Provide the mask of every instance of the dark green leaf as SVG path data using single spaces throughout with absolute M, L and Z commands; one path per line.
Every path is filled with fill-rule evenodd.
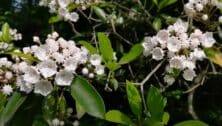
M 80 41 L 79 43 L 83 46 L 92 54 L 98 54 L 97 49 L 94 47 L 88 42 L 84 41 Z
M 127 96 L 131 110 L 137 117 L 140 117 L 142 113 L 142 102 L 140 94 L 136 87 L 130 82 L 128 81 L 126 81 L 126 88 Z
M 7 123 L 13 116 L 17 110 L 22 104 L 25 100 L 26 100 L 27 96 L 20 94 L 22 93 L 14 92 L 7 103 L 3 111 L 2 112 L 1 114 L 0 112 L 0 122 L 3 124 Z
M 101 54 L 103 58 L 106 62 L 112 61 L 113 59 L 113 49 L 109 38 L 108 37 L 108 36 L 101 32 L 100 32 L 96 35 L 98 35 L 99 47 Z
M 135 44 L 127 54 L 126 54 L 120 59 L 119 64 L 125 64 L 130 62 L 134 60 L 143 52 L 143 48 L 141 44 Z
M 158 5 L 159 10 L 160 10 L 166 7 L 175 3 L 176 2 L 178 1 L 176 0 L 162 0 Z
M 112 122 L 121 124 L 129 126 L 129 125 L 133 125 L 133 123 L 128 116 L 117 110 L 110 110 L 110 111 L 106 113 L 105 118 L 106 120 Z
M 205 123 L 200 121 L 194 120 L 188 120 L 190 121 L 186 121 L 175 124 L 174 126 L 207 126 L 209 125 Z
M 160 92 L 156 87 L 152 86 L 151 86 L 148 92 L 147 100 L 146 100 L 149 113 L 150 111 L 151 117 L 152 118 L 156 120 L 161 121 L 162 121 L 162 119 L 164 112 L 164 107 L 166 106 L 166 102 L 167 102 L 166 98 L 163 97 Z
M 84 78 L 77 76 L 76 76 L 72 83 L 71 90 L 71 94 L 74 99 L 78 102 L 87 113 L 95 117 L 102 118 L 104 118 L 105 112 L 105 106 L 102 98 L 93 86 L 88 83 Z
M 38 117 L 39 118 L 36 118 L 33 122 L 32 126 L 49 126 L 47 122 L 42 118 Z

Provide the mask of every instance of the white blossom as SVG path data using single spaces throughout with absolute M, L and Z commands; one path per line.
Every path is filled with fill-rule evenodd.
M 57 85 L 62 86 L 70 86 L 73 79 L 73 76 L 72 72 L 64 70 L 59 71 L 56 75 L 55 80 Z
M 173 37 L 169 38 L 169 40 L 167 42 L 167 47 L 169 51 L 174 52 L 178 52 L 181 48 L 181 41 L 177 39 L 179 38 L 174 37 Z
M 102 60 L 100 56 L 96 54 L 92 54 L 94 55 L 91 55 L 90 59 L 90 63 L 95 66 L 96 66 L 100 65 Z
M 40 77 L 40 76 L 36 69 L 32 67 L 27 67 L 24 76 L 23 74 L 23 78 L 26 82 L 30 83 L 34 84 L 32 83 L 37 83 L 39 81 Z
M 13 87 L 12 89 L 11 85 L 4 85 L 2 89 L 3 94 L 8 95 L 10 95 L 13 91 Z
M 57 66 L 55 62 L 51 60 L 47 60 L 40 62 L 37 66 L 37 67 L 42 75 L 46 78 L 50 77 L 56 74 L 57 70 Z
M 163 59 L 164 55 L 164 52 L 161 48 L 157 47 L 153 49 L 152 52 L 152 58 L 156 60 L 160 60 Z
M 213 37 L 213 33 L 211 32 L 206 32 L 204 35 L 203 40 L 202 38 L 201 45 L 202 43 L 203 47 L 208 48 L 212 47 L 213 45 L 216 41 Z
M 40 94 L 44 96 L 46 96 L 50 93 L 52 92 L 53 88 L 52 84 L 48 81 L 46 80 L 41 80 L 37 82 L 34 86 L 34 93 Z
M 172 85 L 175 81 L 175 78 L 174 78 L 169 75 L 165 75 L 164 78 L 164 83 L 165 81 L 168 85 Z
M 97 67 L 96 65 L 95 73 L 99 75 L 100 75 L 104 74 L 105 70 L 104 72 L 105 67 L 102 65 L 98 65 Z
M 82 73 L 83 75 L 87 75 L 89 72 L 89 71 L 86 67 L 82 69 Z
M 183 78 L 188 81 L 192 81 L 196 75 L 195 71 L 190 69 L 186 69 L 183 73 Z

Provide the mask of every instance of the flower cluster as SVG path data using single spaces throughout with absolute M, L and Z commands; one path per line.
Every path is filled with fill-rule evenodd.
M 15 75 L 13 71 L 12 66 L 13 63 L 6 58 L 0 58 L 0 83 L 1 91 L 4 93 L 2 94 L 9 95 L 11 94 L 13 90 L 11 85 L 8 85 L 12 83 L 15 78 Z
M 203 21 L 208 20 L 208 15 L 209 9 L 214 9 L 214 7 L 221 9 L 222 7 L 222 2 L 218 0 L 189 0 L 189 2 L 184 5 L 185 13 L 190 17 L 201 17 Z M 222 23 L 222 17 L 219 17 L 219 22 Z
M 68 21 L 77 22 L 79 18 L 78 12 L 77 14 L 75 11 L 71 11 L 77 8 L 80 9 L 84 10 L 89 6 L 94 3 L 96 3 L 100 1 L 98 0 L 41 0 L 39 4 L 41 6 L 48 6 L 50 10 L 51 13 L 58 13 L 58 16 L 66 21 Z
M 212 47 L 215 42 L 216 42 L 211 32 L 208 32 L 204 33 L 198 29 L 195 29 L 192 33 L 188 34 L 187 31 L 188 27 L 188 23 L 184 22 L 181 21 L 183 20 L 178 20 L 174 25 L 170 25 L 167 29 L 160 30 L 155 36 L 151 37 L 145 37 L 143 45 L 144 49 L 144 55 L 147 56 L 151 54 L 153 59 L 158 61 L 167 58 L 169 62 L 169 64 L 166 68 L 167 73 L 165 77 L 164 78 L 165 82 L 169 84 L 173 84 L 175 80 L 175 71 L 183 72 L 182 76 L 183 76 L 184 79 L 188 81 L 192 81 L 196 75 L 196 74 L 194 70 L 196 67 L 196 62 L 199 61 L 203 60 L 206 56 L 203 50 L 203 48 L 207 48 Z
M 30 47 L 25 47 L 22 49 L 22 53 L 33 57 L 32 61 L 23 58 L 19 59 L 18 56 L 14 62 L 9 61 L 6 57 L 0 59 L 0 81 L 3 93 L 9 95 L 12 91 L 12 86 L 8 85 L 16 81 L 16 85 L 20 90 L 29 94 L 33 89 L 35 94 L 36 93 L 46 96 L 53 91 L 53 85 L 64 86 L 70 86 L 75 74 L 81 73 L 88 76 L 90 78 L 94 78 L 95 74 L 100 75 L 104 74 L 105 67 L 102 65 L 102 61 L 100 56 L 96 54 L 91 55 L 86 48 L 82 47 L 80 48 L 76 46 L 74 41 L 70 40 L 68 41 L 61 37 L 58 36 L 60 35 L 56 32 L 53 33 L 48 35 L 48 36 L 44 43 L 41 42 L 39 37 L 36 36 L 32 38 L 34 42 L 38 43 L 38 45 L 33 45 Z

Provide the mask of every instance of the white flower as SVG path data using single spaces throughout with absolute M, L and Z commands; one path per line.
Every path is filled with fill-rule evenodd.
M 59 126 L 60 121 L 58 121 L 60 120 L 56 118 L 52 120 L 52 126 Z
M 86 67 L 82 69 L 82 73 L 83 75 L 87 75 L 89 72 L 89 71 Z
M 98 65 L 97 67 L 96 65 L 95 73 L 99 75 L 105 74 L 104 73 L 104 69 L 106 68 L 102 65 Z
M 219 23 L 221 23 L 222 25 L 222 17 L 221 15 L 218 19 Z
M 57 52 L 59 50 L 59 46 L 58 41 L 57 43 L 54 39 L 48 38 L 47 40 L 46 38 L 46 42 L 49 52 L 52 53 Z
M 33 84 L 38 82 L 40 78 L 40 76 L 38 72 L 37 72 L 35 68 L 31 67 L 27 67 L 27 68 L 24 75 L 23 74 L 23 78 L 26 82 L 31 83 Z
M 166 30 L 161 30 L 157 33 L 156 37 L 157 35 L 157 39 L 158 39 L 160 44 L 162 48 L 165 48 L 166 46 L 166 41 L 168 40 L 169 36 L 169 32 Z
M 61 8 L 64 8 L 68 6 L 71 2 L 71 0 L 58 0 L 58 3 Z
M 23 77 L 18 76 L 16 79 L 16 85 L 21 89 L 19 90 L 27 93 L 30 93 L 33 89 L 33 85 L 29 83 L 26 82 L 23 78 Z
M 212 47 L 213 45 L 216 41 L 213 37 L 213 33 L 211 32 L 206 32 L 204 35 L 203 40 L 202 38 L 201 45 L 202 43 L 203 47 L 208 48 Z
M 195 12 L 194 7 L 192 3 L 188 3 L 184 5 L 184 9 L 186 14 L 190 17 L 192 17 L 196 14 L 196 10 Z
M 183 60 L 184 58 L 183 57 L 175 56 L 174 57 L 170 59 L 169 64 L 170 62 L 170 67 L 173 68 L 182 69 L 183 67 Z
M 91 55 L 90 59 L 90 63 L 95 66 L 96 66 L 100 65 L 102 60 L 100 56 L 96 54 L 92 54 L 94 55 Z
M 56 75 L 57 70 L 57 66 L 55 62 L 51 60 L 45 60 L 47 61 L 43 61 L 38 64 L 37 67 L 42 75 L 43 75 L 43 77 L 47 78 L 53 76 L 55 73 Z
M 167 47 L 169 51 L 174 52 L 178 52 L 181 48 L 181 41 L 177 39 L 179 38 L 174 37 L 170 37 L 167 42 Z
M 94 74 L 93 73 L 89 73 L 88 77 L 90 78 L 94 78 Z
M 161 48 L 157 47 L 153 49 L 152 52 L 152 58 L 156 60 L 160 60 L 163 59 L 164 55 L 164 52 Z
M 31 48 L 29 47 L 24 47 L 23 50 L 24 53 L 26 54 L 31 52 Z
M 34 85 L 34 93 L 42 94 L 40 95 L 46 96 L 50 93 L 52 92 L 53 88 L 52 84 L 48 81 L 46 80 L 40 80 L 39 82 Z
M 174 22 L 173 29 L 177 34 L 179 34 L 187 32 L 188 27 L 188 23 L 186 22 L 184 22 L 180 19 L 179 18 L 176 22 L 175 24 Z
M 79 18 L 79 17 L 78 13 L 74 12 L 70 13 L 70 14 L 68 19 L 74 22 L 77 22 Z
M 52 54 L 52 58 L 54 58 L 56 62 L 60 63 L 64 62 L 65 57 L 60 53 L 58 52 L 56 52 Z
M 34 36 L 33 38 L 33 42 L 40 43 L 40 38 L 38 36 Z
M 183 73 L 183 78 L 188 81 L 192 81 L 196 75 L 196 74 L 194 70 L 186 69 Z
M 12 79 L 13 77 L 13 73 L 10 71 L 6 71 L 5 74 L 5 78 L 8 79 Z
M 47 60 L 49 57 L 49 51 L 47 46 L 43 45 L 39 46 L 35 51 L 34 54 L 39 60 L 44 61 L 42 60 Z
M 77 67 L 78 63 L 77 63 L 75 58 L 71 57 L 65 60 L 63 65 L 65 70 L 70 71 L 72 71 L 74 74 Z
M 165 75 L 164 78 L 164 83 L 165 81 L 168 85 L 172 85 L 175 81 L 175 78 L 174 78 L 169 75 Z
M 4 85 L 2 89 L 3 94 L 8 95 L 10 95 L 13 91 L 12 87 L 10 86 L 12 85 Z
M 188 60 L 183 60 L 183 65 L 184 69 L 187 68 L 193 70 L 196 66 L 195 67 L 195 62 Z
M 73 76 L 72 72 L 64 70 L 59 71 L 56 75 L 55 80 L 57 85 L 62 86 L 70 86 L 73 79 Z
M 209 15 L 206 14 L 202 15 L 201 19 L 202 17 L 202 21 L 203 19 L 204 21 L 208 20 L 208 16 Z
M 190 53 L 190 58 L 195 61 L 196 60 L 204 60 L 202 59 L 206 57 L 206 56 L 203 50 L 196 48 L 195 48 L 193 52 Z
M 149 56 L 151 53 L 154 47 L 154 45 L 151 41 L 151 37 L 145 37 L 144 39 L 144 43 L 143 41 L 142 45 L 144 49 L 143 54 L 145 56 Z
M 201 11 L 203 10 L 204 6 L 201 4 L 196 4 L 196 10 L 200 12 Z

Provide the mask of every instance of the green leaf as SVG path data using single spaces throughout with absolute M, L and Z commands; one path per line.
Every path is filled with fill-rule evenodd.
M 114 78 L 113 77 L 110 81 L 110 83 L 115 91 L 117 90 L 119 85 L 117 80 Z
M 55 97 L 53 95 L 49 95 L 43 99 L 42 109 L 43 113 L 45 119 L 49 119 L 54 118 L 54 116 L 56 113 L 56 107 L 57 109 L 56 101 Z
M 43 118 L 39 117 L 37 118 L 33 121 L 33 122 L 32 126 L 50 126 L 48 124 Z
M 130 126 L 128 125 L 133 125 L 133 123 L 129 117 L 121 112 L 117 110 L 110 110 L 110 111 L 106 113 L 105 118 L 106 120 L 111 122 L 118 123 L 120 124 Z
M 208 59 L 221 67 L 222 67 L 222 53 L 219 48 L 205 48 L 204 51 Z
M 162 122 L 167 125 L 170 118 L 170 116 L 168 112 L 164 112 L 162 119 Z
M 135 44 L 127 54 L 126 54 L 120 59 L 119 64 L 125 64 L 130 62 L 134 60 L 143 52 L 143 48 L 141 44 L 139 43 L 140 44 Z
M 101 32 L 100 32 L 96 35 L 98 35 L 99 47 L 100 51 L 102 56 L 106 63 L 107 62 L 112 61 L 113 59 L 113 49 L 109 38 L 108 37 L 108 36 Z
M 153 3 L 157 6 L 158 6 L 158 0 L 152 0 Z
M 56 23 L 62 20 L 60 17 L 56 16 L 53 16 L 49 18 L 48 22 L 51 24 Z
M 71 94 L 73 98 L 77 101 L 88 114 L 93 116 L 95 117 L 102 118 L 103 120 L 105 113 L 105 106 L 102 98 L 93 86 L 88 83 L 85 79 L 79 76 L 76 76 L 72 83 L 71 88 Z
M 159 18 L 155 18 L 152 25 L 153 25 L 153 28 L 157 31 L 159 31 L 161 29 L 162 25 L 161 19 Z
M 128 81 L 126 81 L 126 88 L 127 96 L 129 103 L 131 109 L 134 114 L 138 117 L 140 117 L 142 113 L 142 102 L 140 94 L 136 87 L 130 82 Z
M 6 24 L 3 24 L 2 29 L 2 38 L 4 42 L 10 42 L 11 41 L 10 28 L 9 24 L 8 23 L 4 23 Z
M 76 103 L 76 111 L 77 115 L 76 113 L 78 119 L 82 118 L 82 116 L 86 113 L 82 106 L 77 102 Z
M 120 68 L 122 66 L 114 61 L 108 61 L 110 62 L 105 63 L 105 65 L 110 71 L 114 71 Z
M 6 94 L 5 96 L 1 91 L 0 93 L 0 113 L 4 110 L 4 106 L 7 100 Z
M 4 54 L 14 55 L 19 57 L 27 59 L 27 60 L 35 62 L 39 60 L 35 58 L 29 54 L 25 54 L 20 52 L 5 52 Z
M 3 38 L 1 30 L 0 33 L 0 41 L 3 41 Z
M 93 9 L 96 15 L 103 21 L 107 21 L 107 17 L 105 11 L 102 9 L 98 7 L 94 6 L 93 5 Z
M 146 100 L 148 109 L 151 115 L 151 118 L 156 119 L 154 120 L 162 121 L 162 119 L 164 112 L 164 107 L 166 106 L 166 102 L 167 102 L 166 98 L 163 97 L 160 92 L 157 88 L 151 85 L 150 89 L 149 89 L 147 98 Z
M 27 96 L 20 94 L 22 93 L 14 92 L 7 103 L 4 109 L 0 114 L 0 122 L 1 122 L 0 124 L 4 124 L 8 122 L 13 116 L 17 110 L 22 104 L 25 100 L 26 100 Z
M 175 126 L 207 126 L 209 125 L 205 123 L 200 121 L 194 120 L 189 120 L 187 121 L 181 122 L 174 125 Z
M 98 54 L 97 49 L 94 47 L 88 42 L 84 41 L 80 41 L 79 43 L 83 46 L 92 54 Z
M 144 119 L 143 126 L 164 126 L 163 122 L 159 121 L 156 120 L 152 118 L 149 118 L 145 120 Z
M 160 10 L 166 7 L 175 3 L 176 2 L 178 1 L 176 0 L 162 0 L 158 5 L 159 10 Z

